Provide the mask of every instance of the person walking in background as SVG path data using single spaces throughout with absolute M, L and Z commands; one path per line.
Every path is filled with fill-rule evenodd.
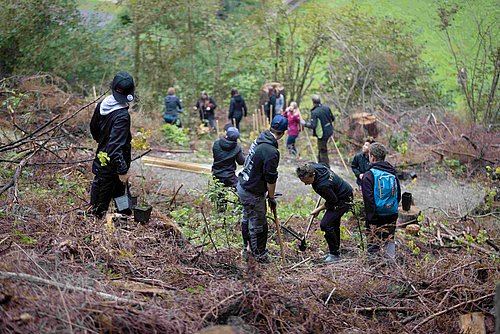
M 287 141 L 286 143 L 289 154 L 293 156 L 297 156 L 297 152 L 295 144 L 300 131 L 300 111 L 298 107 L 296 102 L 291 102 L 289 107 L 285 111 L 282 115 L 288 118 L 288 124 Z
M 270 129 L 263 131 L 251 145 L 242 170 L 238 177 L 237 191 L 243 208 L 242 231 L 243 243 L 242 258 L 247 258 L 249 249 L 258 262 L 269 262 L 270 258 L 267 249 L 268 227 L 266 215 L 266 194 L 267 192 L 268 204 L 272 210 L 276 209 L 275 191 L 278 174 L 277 170 L 280 158 L 280 154 L 278 148 L 278 140 L 282 138 L 288 127 L 288 121 L 283 115 L 276 115 L 271 122 Z
M 364 202 L 368 245 L 367 250 L 369 255 L 376 255 L 383 245 L 385 254 L 388 258 L 395 259 L 395 249 L 394 236 L 398 214 L 398 204 L 401 199 L 401 190 L 399 181 L 394 168 L 390 163 L 385 161 L 387 151 L 384 145 L 376 142 L 370 145 L 369 150 L 369 160 L 371 164 L 371 168 L 365 172 L 362 178 L 362 193 Z
M 98 145 L 92 165 L 92 171 L 95 176 L 92 183 L 90 194 L 91 213 L 101 219 L 108 210 L 111 199 L 124 195 L 129 176 L 129 171 L 131 160 L 131 143 L 132 137 L 130 132 L 131 120 L 128 112 L 129 104 L 135 97 L 135 84 L 131 75 L 126 72 L 120 72 L 115 75 L 111 85 L 112 93 L 97 104 L 90 125 L 91 135 Z M 132 213 L 127 210 L 126 214 Z
M 296 169 L 296 173 L 300 180 L 306 185 L 311 185 L 315 192 L 325 199 L 325 203 L 320 206 L 311 212 L 311 215 L 316 216 L 322 211 L 327 209 L 320 223 L 321 230 L 326 234 L 324 236 L 328 244 L 329 252 L 324 259 L 324 263 L 333 263 L 340 259 L 339 247 L 340 249 L 340 225 L 342 216 L 349 210 L 353 196 L 352 187 L 325 165 L 321 163 L 313 163 L 309 162 L 300 166 Z
M 282 114 L 285 104 L 284 96 L 279 88 L 276 88 L 276 114 Z
M 247 116 L 247 107 L 244 98 L 242 97 L 237 89 L 231 89 L 231 97 L 228 115 L 228 118 L 232 125 L 236 127 L 239 131 L 240 129 L 239 125 L 242 118 Z
M 226 131 L 225 137 L 222 137 L 215 141 L 212 148 L 213 156 L 212 175 L 226 186 L 231 187 L 236 187 L 237 179 L 235 173 L 237 165 L 235 164 L 243 165 L 245 158 L 241 148 L 237 141 L 239 137 L 239 132 L 237 128 L 233 127 L 228 127 Z
M 363 177 L 364 173 L 370 169 L 369 152 L 370 145 L 375 141 L 369 138 L 364 142 L 361 152 L 358 152 L 353 159 L 351 164 L 351 168 L 356 177 L 356 182 L 359 187 L 361 187 L 361 181 Z
M 183 109 L 181 101 L 175 94 L 175 89 L 172 87 L 168 87 L 167 95 L 164 99 L 165 110 L 163 118 L 166 123 L 169 124 L 175 125 L 180 128 L 182 127 L 181 121 L 179 115 L 179 113 L 183 112 L 182 108 Z
M 329 107 L 321 104 L 319 95 L 313 95 L 312 97 L 313 107 L 311 111 L 311 122 L 306 122 L 305 120 L 301 120 L 301 124 L 308 128 L 313 129 L 313 134 L 318 140 L 318 162 L 323 163 L 329 167 L 328 146 L 328 141 L 333 134 L 333 122 L 335 119 Z
M 269 87 L 268 90 L 268 95 L 265 102 L 264 106 L 264 110 L 265 114 L 269 121 L 270 123 L 274 117 L 276 113 L 276 98 L 275 91 L 273 87 Z
M 214 98 L 208 96 L 207 91 L 202 91 L 200 98 L 194 107 L 195 110 L 198 110 L 200 119 L 206 126 L 208 121 L 211 130 L 215 130 L 216 126 L 215 121 L 215 110 L 217 106 Z

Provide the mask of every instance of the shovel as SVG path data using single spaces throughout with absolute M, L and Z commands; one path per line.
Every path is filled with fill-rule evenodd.
M 304 235 L 304 239 L 303 237 L 299 246 L 299 250 L 301 251 L 305 251 L 307 247 L 306 242 L 307 237 L 311 227 L 313 221 L 316 216 L 317 215 L 313 215 L 310 219 L 305 233 Z M 315 209 L 318 208 L 321 201 L 321 197 L 319 197 L 317 201 Z

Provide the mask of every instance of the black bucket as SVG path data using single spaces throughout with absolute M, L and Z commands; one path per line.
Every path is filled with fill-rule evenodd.
M 151 214 L 152 210 L 152 206 L 150 205 L 147 205 L 143 206 L 138 206 L 134 207 L 133 211 L 134 215 L 134 220 L 137 222 L 143 223 L 147 223 L 150 219 Z
M 406 192 L 402 194 L 402 207 L 404 211 L 409 211 L 411 207 L 412 201 L 412 194 L 408 192 Z

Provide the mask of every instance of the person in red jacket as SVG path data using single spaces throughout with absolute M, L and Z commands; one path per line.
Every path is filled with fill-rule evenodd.
M 298 107 L 296 102 L 291 102 L 289 107 L 287 108 L 283 114 L 288 120 L 288 135 L 286 144 L 289 154 L 296 157 L 297 153 L 295 143 L 300 131 L 300 111 Z

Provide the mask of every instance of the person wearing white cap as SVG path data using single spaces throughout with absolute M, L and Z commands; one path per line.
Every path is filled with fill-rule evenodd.
M 131 159 L 131 149 L 130 116 L 128 112 L 129 104 L 135 97 L 135 84 L 133 78 L 126 72 L 120 72 L 115 75 L 111 87 L 113 93 L 97 104 L 90 125 L 90 130 L 93 138 L 98 144 L 92 167 L 92 171 L 95 175 L 92 183 L 90 195 L 90 213 L 101 219 L 107 211 L 111 199 L 124 195 L 126 188 L 125 184 L 128 182 Z M 132 213 L 127 210 L 126 214 Z

